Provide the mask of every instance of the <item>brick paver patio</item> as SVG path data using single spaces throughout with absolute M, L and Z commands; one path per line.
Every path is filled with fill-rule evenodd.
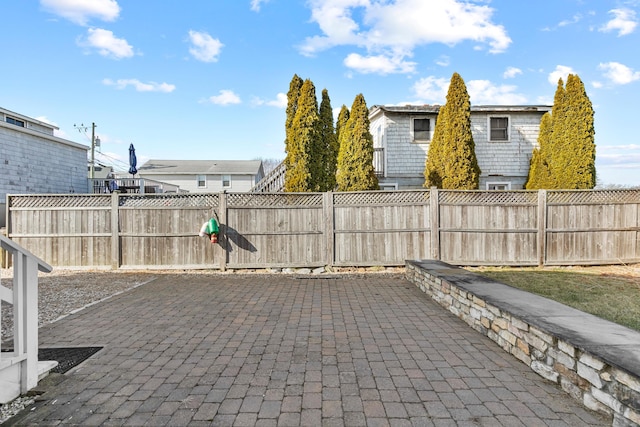
M 337 277 L 315 276 L 214 274 L 210 275 L 161 275 L 150 283 L 93 306 L 40 329 L 41 347 L 104 346 L 103 350 L 61 377 L 61 381 L 40 397 L 35 409 L 10 421 L 21 424 L 138 425 L 309 426 L 594 426 L 611 425 L 611 421 L 591 412 L 439 306 L 401 276 L 386 274 L 348 275 Z

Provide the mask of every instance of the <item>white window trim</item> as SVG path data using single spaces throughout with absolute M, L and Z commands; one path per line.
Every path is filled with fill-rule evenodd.
M 196 175 L 196 182 L 197 188 L 206 188 L 207 186 L 207 176 L 205 175 Z M 200 185 L 201 179 L 200 181 L 200 177 L 201 177 L 205 178 L 202 180 L 204 184 L 202 185 Z
M 486 190 L 489 191 L 505 191 L 511 190 L 511 182 L 486 182 Z M 506 186 L 506 189 L 504 190 L 491 190 L 490 187 L 494 185 L 498 185 L 502 186 L 502 185 Z
M 410 133 L 411 143 L 420 144 L 427 144 L 432 141 L 435 124 L 432 117 L 418 116 L 410 116 Z M 416 140 L 414 130 L 414 119 L 425 119 L 429 120 L 429 139 L 425 140 Z
M 231 188 L 232 184 L 232 176 L 229 174 L 224 174 L 226 175 L 221 175 L 221 182 L 222 188 Z M 228 177 L 228 185 L 224 186 L 225 179 L 223 178 Z
M 381 191 L 397 191 L 398 189 L 398 184 L 396 183 L 391 183 L 383 182 L 385 183 L 380 183 L 379 186 Z
M 487 141 L 495 143 L 506 143 L 511 142 L 511 133 L 512 123 L 511 116 L 507 114 L 496 114 L 494 115 L 489 115 L 487 118 Z M 507 133 L 507 140 L 491 140 L 491 118 L 507 118 L 508 122 Z

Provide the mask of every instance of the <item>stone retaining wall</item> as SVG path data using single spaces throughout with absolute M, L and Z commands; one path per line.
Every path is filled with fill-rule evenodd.
M 582 402 L 587 408 L 613 416 L 613 427 L 640 426 L 640 378 L 548 332 L 520 318 L 516 317 L 509 312 L 444 279 L 435 272 L 421 267 L 419 262 L 406 261 L 406 278 L 437 302 L 478 331 L 491 339 L 506 351 L 524 363 L 541 376 L 559 385 L 574 398 Z M 449 266 L 451 270 L 457 268 L 453 266 Z M 487 278 L 483 278 L 483 283 L 487 282 Z M 467 273 L 467 277 L 475 274 Z

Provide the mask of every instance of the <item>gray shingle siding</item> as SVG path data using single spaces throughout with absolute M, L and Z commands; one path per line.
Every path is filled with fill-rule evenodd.
M 480 188 L 485 190 L 487 182 L 510 182 L 512 189 L 521 189 L 526 181 L 532 150 L 536 147 L 540 120 L 544 112 L 549 111 L 551 107 L 545 106 L 480 106 L 472 109 L 471 122 L 476 154 L 481 171 Z M 428 117 L 435 118 L 434 106 L 425 106 L 422 115 L 420 106 L 408 107 L 372 107 L 371 127 L 374 138 L 374 147 L 383 147 L 385 152 L 385 178 L 381 179 L 382 183 L 397 183 L 400 188 L 414 188 L 421 187 L 424 181 L 423 173 L 430 143 L 414 143 L 411 138 L 411 119 L 417 117 Z M 490 142 L 487 137 L 490 116 L 509 117 L 510 137 L 508 141 Z M 436 123 L 432 120 L 432 132 Z

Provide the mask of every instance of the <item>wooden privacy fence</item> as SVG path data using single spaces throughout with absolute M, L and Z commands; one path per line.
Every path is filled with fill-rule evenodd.
M 431 190 L 325 193 L 259 193 L 63 195 L 8 195 L 7 235 L 12 239 L 54 266 L 106 268 L 241 268 L 403 265 L 406 259 L 438 259 L 456 265 L 562 265 L 640 263 L 640 190 L 526 191 L 457 191 Z M 217 246 L 197 235 L 201 225 L 213 216 L 218 218 L 221 233 Z

